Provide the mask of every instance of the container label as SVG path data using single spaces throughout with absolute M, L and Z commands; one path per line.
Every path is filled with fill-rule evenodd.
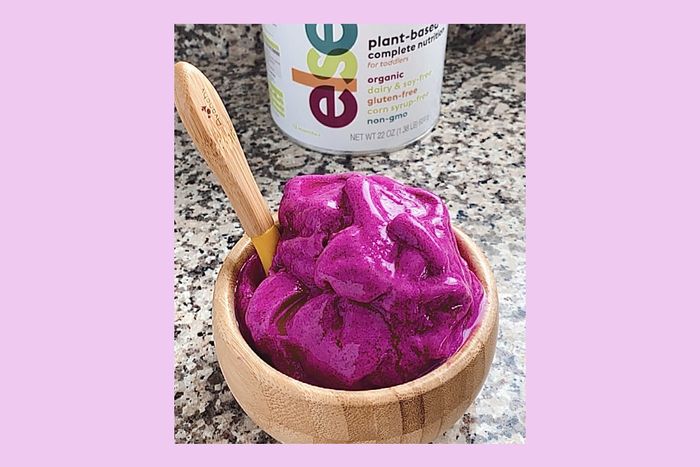
M 272 117 L 283 131 L 303 144 L 319 149 L 334 152 L 371 152 L 398 148 L 427 132 L 437 121 L 439 110 L 447 26 L 438 24 L 426 25 L 402 25 L 308 24 L 304 25 L 264 25 L 263 31 Z

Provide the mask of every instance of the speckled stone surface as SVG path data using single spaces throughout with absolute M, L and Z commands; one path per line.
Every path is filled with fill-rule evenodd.
M 444 199 L 451 212 L 454 225 L 464 230 L 482 247 L 494 268 L 500 296 L 500 331 L 493 365 L 481 394 L 456 425 L 438 438 L 439 443 L 523 443 L 525 438 L 525 26 L 451 26 L 447 51 L 440 123 L 425 139 L 400 151 L 385 155 L 355 157 L 322 155 L 295 145 L 279 132 L 269 116 L 265 68 L 259 26 L 180 26 L 175 28 L 175 59 L 191 61 L 209 77 L 226 103 L 256 178 L 270 206 L 278 206 L 285 181 L 298 174 L 355 171 L 384 174 L 403 182 L 433 191 Z M 215 356 L 211 322 L 211 296 L 217 272 L 228 252 L 243 232 L 224 195 L 175 114 L 175 386 L 174 390 L 175 436 L 176 443 L 275 443 L 272 438 L 257 427 L 238 406 L 225 384 Z

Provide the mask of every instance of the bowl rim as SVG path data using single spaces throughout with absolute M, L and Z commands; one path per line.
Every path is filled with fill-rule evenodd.
M 227 255 L 218 273 L 214 288 L 213 307 L 213 321 L 224 324 L 224 337 L 221 344 L 215 339 L 218 361 L 219 345 L 235 346 L 248 365 L 255 368 L 258 373 L 263 372 L 264 376 L 294 391 L 304 392 L 305 396 L 324 400 L 331 404 L 342 402 L 346 406 L 382 405 L 394 402 L 398 399 L 407 399 L 418 394 L 424 394 L 439 387 L 446 381 L 461 373 L 475 359 L 483 354 L 487 341 L 498 321 L 498 297 L 493 271 L 484 253 L 470 237 L 452 225 L 460 254 L 467 262 L 471 271 L 475 273 L 485 290 L 486 303 L 479 318 L 466 341 L 453 355 L 440 365 L 424 375 L 408 382 L 384 388 L 364 390 L 348 390 L 325 388 L 304 382 L 287 375 L 270 365 L 254 351 L 241 334 L 235 314 L 234 292 L 238 274 L 242 266 L 254 251 L 251 239 L 245 233 Z M 241 256 L 246 256 L 241 260 L 236 259 Z

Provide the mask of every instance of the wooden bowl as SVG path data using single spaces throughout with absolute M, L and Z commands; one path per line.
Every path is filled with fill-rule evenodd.
M 216 281 L 213 306 L 213 327 L 217 357 L 226 381 L 236 400 L 255 423 L 277 440 L 286 443 L 423 443 L 432 441 L 461 418 L 480 390 L 485 380 L 495 352 L 498 323 L 498 298 L 493 272 L 484 254 L 469 237 L 459 230 L 454 229 L 460 252 L 485 287 L 486 305 L 479 321 L 466 343 L 442 365 L 418 379 L 392 387 L 372 390 L 350 391 L 327 389 L 300 382 L 276 370 L 260 358 L 251 348 L 240 333 L 234 310 L 234 288 L 239 270 L 254 250 L 251 240 L 246 235 L 235 245 L 226 258 Z

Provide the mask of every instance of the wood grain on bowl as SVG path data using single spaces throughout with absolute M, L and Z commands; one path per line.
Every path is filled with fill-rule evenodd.
M 454 228 L 460 252 L 485 288 L 486 304 L 481 317 L 467 342 L 446 362 L 431 372 L 413 381 L 389 388 L 360 391 L 335 390 L 317 387 L 296 380 L 272 368 L 254 352 L 241 335 L 234 313 L 234 285 L 241 267 L 255 249 L 246 235 L 236 244 L 226 258 L 217 278 L 214 294 L 213 326 L 217 356 L 227 384 L 243 410 L 264 430 L 279 441 L 287 443 L 424 443 L 432 441 L 461 417 L 480 391 L 494 356 L 498 326 L 498 298 L 493 272 L 484 254 L 466 234 Z

